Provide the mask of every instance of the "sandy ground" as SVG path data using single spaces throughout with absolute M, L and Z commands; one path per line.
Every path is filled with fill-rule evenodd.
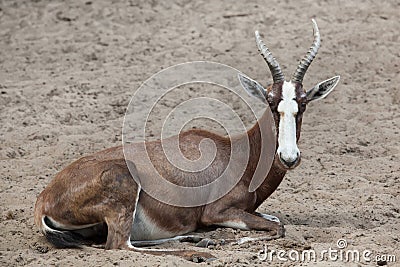
M 271 80 L 266 65 L 256 50 L 253 33 L 257 28 L 289 76 L 294 70 L 298 59 L 304 55 L 312 40 L 310 19 L 316 16 L 322 36 L 322 46 L 305 79 L 306 88 L 339 73 L 342 78 L 340 84 L 328 98 L 310 105 L 305 115 L 300 146 L 303 157 L 301 166 L 288 174 L 279 189 L 260 207 L 259 211 L 277 215 L 286 224 L 287 236 L 280 240 L 214 247 L 209 250 L 219 259 L 209 264 L 215 266 L 268 264 L 257 259 L 257 253 L 265 245 L 274 250 L 336 249 L 337 239 L 345 239 L 352 250 L 371 250 L 374 255 L 396 255 L 397 263 L 380 261 L 381 265 L 400 266 L 400 134 L 400 102 L 399 1 L 225 1 L 165 1 L 161 3 L 154 1 L 42 1 L 31 1 L 0 1 L 0 191 L 0 262 L 1 266 L 28 265 L 85 266 L 183 266 L 189 263 L 173 256 L 156 257 L 125 251 L 108 251 L 87 247 L 83 249 L 56 249 L 50 246 L 33 225 L 33 209 L 36 197 L 58 171 L 79 157 L 121 143 L 121 129 L 125 110 L 130 98 L 142 81 L 161 69 L 179 63 L 195 60 L 210 60 L 233 66 L 266 85 Z M 274 264 L 281 266 L 375 266 L 377 262 L 346 263 L 339 261 L 308 262 L 278 261 L 275 254 Z M 261 234 L 228 229 L 219 229 L 205 234 L 217 239 Z M 191 243 L 165 244 L 167 248 L 193 248 Z

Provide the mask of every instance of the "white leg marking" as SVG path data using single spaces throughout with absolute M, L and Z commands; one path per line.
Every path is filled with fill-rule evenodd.
M 218 223 L 217 225 L 230 228 L 245 230 L 250 230 L 244 222 L 236 221 L 226 221 L 222 223 Z
M 245 237 L 241 238 L 236 241 L 235 241 L 230 244 L 236 244 L 240 245 L 248 242 L 257 241 L 267 241 L 277 239 L 281 237 L 277 235 L 275 236 L 271 236 L 253 237 Z
M 141 190 L 141 186 L 140 184 L 136 184 L 138 185 L 136 198 L 135 199 L 135 204 L 133 214 L 133 220 L 132 224 L 134 224 L 135 220 L 135 215 L 136 217 L 137 210 L 139 199 L 140 194 Z
M 128 238 L 127 245 L 130 248 L 137 251 L 155 251 L 170 252 L 179 251 L 179 250 L 163 249 L 151 249 L 147 248 L 135 247 L 130 240 L 130 238 Z
M 280 223 L 280 221 L 278 217 L 272 215 L 261 213 L 259 213 L 260 216 L 265 219 L 271 221 L 275 222 Z
M 179 241 L 187 239 L 187 238 L 198 239 L 199 242 L 203 238 L 199 236 L 194 235 L 190 235 L 182 236 L 179 235 L 174 237 L 161 239 L 153 240 L 149 240 L 131 241 L 131 245 L 132 244 L 135 246 L 147 246 L 163 244 L 164 243 L 174 241 Z
M 46 216 L 42 216 L 42 224 L 43 228 L 42 229 L 41 228 L 42 232 L 46 233 L 44 232 L 62 232 L 55 229 L 50 228 L 46 223 L 45 221 L 45 217 L 50 218 Z
M 57 229 L 61 230 L 79 230 L 91 227 L 100 224 L 98 223 L 89 224 L 81 225 L 66 225 L 58 222 L 48 216 L 43 216 L 42 219 L 42 223 L 47 231 L 58 231 Z M 52 229 L 52 228 L 48 226 L 45 222 L 45 217 L 47 217 L 47 218 L 55 228 L 58 228 L 56 229 Z

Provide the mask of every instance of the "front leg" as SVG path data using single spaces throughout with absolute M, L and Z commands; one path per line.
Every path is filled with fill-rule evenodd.
M 243 210 L 235 208 L 230 208 L 221 212 L 215 211 L 210 211 L 204 214 L 202 219 L 202 223 L 207 226 L 214 225 L 244 230 L 254 230 L 263 231 L 267 232 L 268 236 L 275 238 L 279 238 L 284 236 L 284 228 L 282 223 L 276 221 L 269 218 L 267 219 L 261 216 L 247 212 Z

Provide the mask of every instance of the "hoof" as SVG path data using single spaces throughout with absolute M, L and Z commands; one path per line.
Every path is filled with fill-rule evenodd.
M 279 228 L 277 232 L 277 234 L 278 238 L 282 238 L 285 237 L 286 230 L 285 229 L 283 224 L 281 223 L 280 222 Z
M 201 240 L 194 246 L 198 247 L 207 248 L 212 245 L 215 245 L 216 244 L 213 240 L 205 238 Z
M 196 263 L 209 262 L 217 259 L 211 254 L 204 252 L 196 252 L 189 256 L 188 260 Z
M 188 242 L 193 243 L 200 242 L 203 238 L 199 236 L 184 236 L 178 240 L 181 242 Z

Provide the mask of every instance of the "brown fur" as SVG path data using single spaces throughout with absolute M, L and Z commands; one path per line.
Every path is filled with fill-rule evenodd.
M 266 231 L 269 235 L 279 237 L 283 235 L 282 225 L 264 219 L 256 215 L 255 210 L 276 188 L 283 178 L 285 171 L 274 165 L 262 185 L 257 191 L 250 193 L 248 189 L 251 178 L 261 153 L 259 146 L 260 131 L 258 122 L 247 134 L 235 137 L 231 140 L 203 130 L 191 130 L 181 134 L 180 143 L 184 155 L 191 160 L 199 157 L 198 144 L 205 138 L 213 139 L 217 147 L 217 154 L 216 159 L 206 170 L 195 173 L 183 173 L 170 164 L 163 154 L 160 141 L 150 142 L 146 146 L 150 157 L 157 162 L 157 167 L 163 177 L 179 185 L 192 184 L 199 185 L 208 183 L 220 175 L 228 163 L 231 142 L 241 142 L 249 136 L 251 153 L 247 168 L 241 180 L 229 193 L 220 199 L 208 205 L 193 208 L 175 207 L 158 201 L 141 190 L 139 204 L 145 208 L 145 213 L 161 228 L 176 235 L 183 234 L 193 231 L 203 226 L 217 225 L 226 221 L 242 222 L 246 224 L 249 229 L 262 230 Z M 137 190 L 137 185 L 129 172 L 125 160 L 122 146 L 104 150 L 82 158 L 74 162 L 59 173 L 38 197 L 35 209 L 35 222 L 43 232 L 42 217 L 47 216 L 64 225 L 76 226 L 97 223 L 107 223 L 108 233 L 106 245 L 106 249 L 127 248 L 126 243 L 129 238 Z M 140 157 L 135 144 L 130 144 L 132 153 L 128 155 L 128 159 L 134 161 L 135 157 Z
M 164 154 L 160 141 L 146 142 L 146 152 L 137 144 L 131 144 L 126 148 L 128 162 L 134 166 L 135 159 L 142 157 L 147 152 L 155 167 L 162 177 L 178 185 L 187 186 L 198 186 L 207 184 L 219 177 L 229 163 L 231 144 L 244 142 L 248 137 L 250 148 L 250 156 L 246 170 L 240 180 L 232 190 L 216 201 L 203 206 L 186 208 L 168 205 L 153 198 L 144 191 L 140 191 L 139 203 L 147 217 L 159 228 L 169 233 L 170 237 L 188 233 L 205 226 L 222 225 L 226 222 L 243 223 L 248 229 L 265 231 L 269 237 L 278 238 L 284 235 L 283 224 L 264 219 L 254 211 L 274 192 L 281 182 L 287 170 L 276 156 L 268 174 L 259 188 L 254 192 L 248 192 L 250 183 L 262 153 L 260 146 L 261 138 L 260 127 L 263 123 L 258 122 L 245 134 L 229 138 L 202 130 L 190 130 L 179 135 L 179 144 L 183 155 L 190 160 L 198 159 L 200 155 L 198 148 L 201 141 L 206 138 L 214 141 L 217 149 L 216 157 L 209 167 L 199 172 L 183 172 L 171 164 Z M 127 246 L 127 241 L 130 237 L 138 187 L 132 175 L 140 180 L 149 175 L 144 168 L 131 175 L 126 164 L 123 147 L 119 146 L 107 149 L 79 159 L 60 172 L 38 197 L 35 209 L 35 222 L 43 230 L 42 217 L 47 216 L 64 225 L 76 226 L 97 223 L 105 223 L 109 229 L 105 249 L 113 249 L 117 248 L 132 249 Z M 276 130 L 279 124 L 279 115 L 276 109 L 281 98 L 282 83 L 271 85 L 267 90 L 267 99 L 273 115 Z M 297 139 L 300 135 L 301 123 L 306 101 L 305 94 L 301 84 L 296 84 L 296 96 L 299 106 L 296 123 Z M 177 252 L 164 252 L 188 258 L 200 254 L 193 251 L 179 251 Z M 265 112 L 260 121 L 268 120 Z M 149 252 L 145 253 L 159 254 L 163 252 Z M 170 142 L 169 138 L 162 141 Z M 206 258 L 211 255 L 202 255 Z
M 279 80 L 267 89 L 267 101 L 272 112 L 274 121 L 269 121 L 267 111 L 254 126 L 244 134 L 229 138 L 221 136 L 202 130 L 190 130 L 179 135 L 179 145 L 183 155 L 191 161 L 200 158 L 199 144 L 203 139 L 212 139 L 217 149 L 216 157 L 206 169 L 196 172 L 185 172 L 172 165 L 166 157 L 160 141 L 147 142 L 145 148 L 139 143 L 124 147 L 120 146 L 104 150 L 78 160 L 60 172 L 38 197 L 35 208 L 35 222 L 45 235 L 54 232 L 67 235 L 71 229 L 81 226 L 98 224 L 107 226 L 107 234 L 106 249 L 129 249 L 158 255 L 166 253 L 189 258 L 196 256 L 207 258 L 212 256 L 207 253 L 199 253 L 192 251 L 142 251 L 127 244 L 131 237 L 135 239 L 134 227 L 140 224 L 132 217 L 139 209 L 142 224 L 157 230 L 157 234 L 150 233 L 144 238 L 151 239 L 170 237 L 188 233 L 201 227 L 213 225 L 226 225 L 240 228 L 265 231 L 269 239 L 283 237 L 284 229 L 282 224 L 263 217 L 255 211 L 278 187 L 287 171 L 297 166 L 299 162 L 284 165 L 276 154 L 270 159 L 266 158 L 268 151 L 261 151 L 261 127 L 270 127 L 273 122 L 278 136 L 280 115 L 277 110 L 278 105 L 281 100 L 283 82 Z M 246 168 L 239 181 L 232 190 L 216 201 L 197 207 L 179 207 L 169 205 L 153 198 L 138 186 L 137 181 L 143 186 L 153 176 L 148 167 L 140 165 L 140 160 L 148 155 L 159 174 L 170 182 L 182 186 L 198 186 L 207 184 L 218 178 L 223 173 L 229 162 L 233 145 L 245 149 L 247 139 L 250 147 L 249 156 Z M 296 138 L 300 138 L 302 116 L 308 101 L 301 82 L 294 82 L 298 111 L 296 115 Z M 272 160 L 273 164 L 260 186 L 253 192 L 249 192 L 254 174 L 259 164 L 267 166 L 267 160 Z M 321 91 L 313 91 L 309 101 L 326 96 L 337 85 L 338 76 L 324 82 Z M 172 137 L 164 140 L 162 144 L 172 144 Z M 161 192 L 168 196 L 169 192 L 164 188 L 160 188 Z M 276 69 L 266 57 L 270 69 Z M 46 224 L 45 217 L 49 220 L 53 228 Z M 74 239 L 74 235 L 70 234 L 69 238 L 66 242 Z M 308 66 L 312 60 L 308 57 Z M 319 84 L 314 90 L 320 90 Z M 242 154 L 240 150 L 234 153 Z M 124 156 L 124 149 L 128 153 Z M 147 229 L 140 228 L 143 232 Z

